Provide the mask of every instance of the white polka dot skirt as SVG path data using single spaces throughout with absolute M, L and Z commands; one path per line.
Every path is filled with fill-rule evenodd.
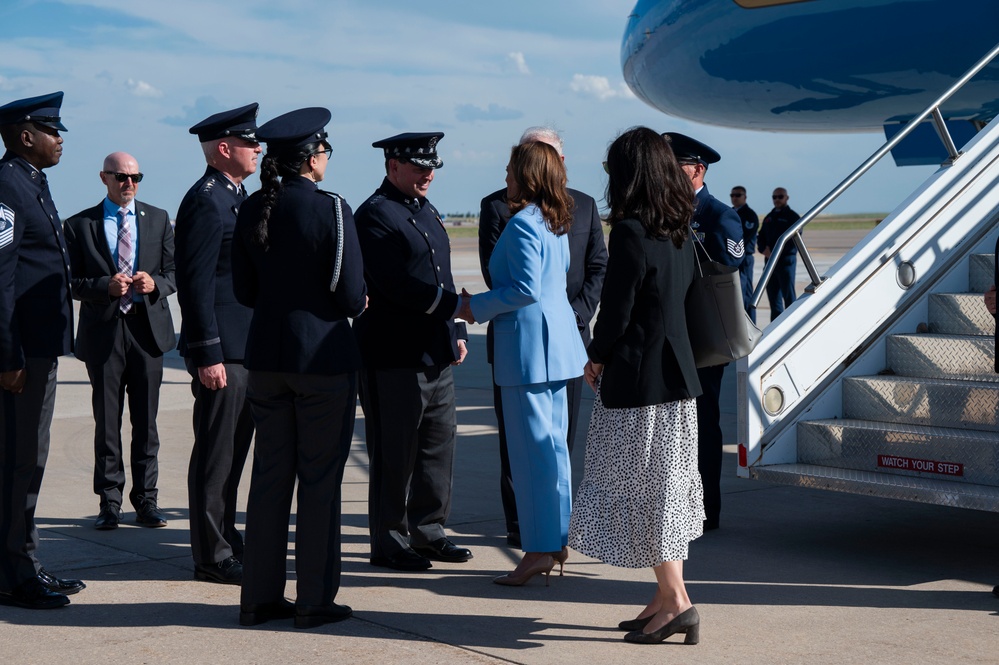
M 697 425 L 696 400 L 688 399 L 639 408 L 607 409 L 597 392 L 586 440 L 585 473 L 573 505 L 567 546 L 613 566 L 632 568 L 653 567 L 664 561 L 687 560 L 689 542 L 702 535 L 704 517 L 702 484 L 697 465 Z

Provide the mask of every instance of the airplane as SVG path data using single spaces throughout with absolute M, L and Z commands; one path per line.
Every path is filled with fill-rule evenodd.
M 869 131 L 883 128 L 888 138 L 931 103 L 999 40 L 999 2 L 982 0 L 639 0 L 629 17 L 621 48 L 623 74 L 629 87 L 643 101 L 667 114 L 710 124 L 773 131 Z M 993 62 L 941 109 L 956 143 L 964 143 L 999 113 L 999 62 Z M 939 164 L 945 155 L 929 123 L 906 138 L 893 154 L 897 164 Z

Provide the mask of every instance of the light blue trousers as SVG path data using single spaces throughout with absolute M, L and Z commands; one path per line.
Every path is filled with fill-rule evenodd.
M 509 457 L 516 500 L 522 545 L 524 552 L 557 552 L 566 544 L 571 510 L 571 470 L 567 444 L 568 419 L 566 381 L 501 387 Z

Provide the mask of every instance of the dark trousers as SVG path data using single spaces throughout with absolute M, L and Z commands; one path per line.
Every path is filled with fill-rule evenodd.
M 795 278 L 797 254 L 794 254 L 780 258 L 771 279 L 768 283 L 766 289 L 771 311 L 771 321 L 775 320 L 782 312 L 796 300 L 795 287 Z
M 34 516 L 50 444 L 50 430 L 54 409 L 57 368 L 57 358 L 25 358 L 26 382 L 22 393 L 16 395 L 6 391 L 0 393 L 0 482 L 0 537 L 3 541 L 4 552 L 0 558 L 0 591 L 9 591 L 33 577 L 40 567 L 35 554 L 40 541 Z
M 92 404 L 95 422 L 95 438 L 94 492 L 99 496 L 101 506 L 110 503 L 121 507 L 126 477 L 122 446 L 121 429 L 125 398 L 127 393 L 131 428 L 130 463 L 132 485 L 128 500 L 137 508 L 146 500 L 157 501 L 158 460 L 159 440 L 156 422 L 163 371 L 162 355 L 155 346 L 147 317 L 140 313 L 120 317 L 117 323 L 116 338 L 106 362 L 86 364 L 92 387 Z
M 725 365 L 700 368 L 697 371 L 703 393 L 696 398 L 698 427 L 698 470 L 701 476 L 704 492 L 704 505 L 707 523 L 718 523 L 721 507 L 720 481 L 723 457 L 723 439 L 720 424 L 720 394 Z
M 497 420 L 501 469 L 500 470 L 500 490 L 506 525 L 507 533 L 520 534 L 520 529 L 516 503 L 516 497 L 512 478 L 503 412 L 501 388 L 493 383 L 494 408 Z M 578 377 L 567 381 L 568 428 L 567 445 L 570 457 L 573 449 L 583 386 L 583 377 Z
M 297 478 L 298 484 L 295 543 L 295 569 L 297 580 L 297 604 L 304 607 L 332 604 L 340 587 L 341 567 L 341 484 L 353 434 L 357 386 L 354 373 L 329 376 L 249 371 L 247 394 L 256 427 L 256 439 L 246 517 L 246 540 L 241 598 L 241 604 L 262 604 L 282 600 L 285 590 L 291 501 Z
M 753 283 L 754 257 L 751 251 L 747 251 L 742 263 L 740 265 L 740 275 L 743 297 L 743 302 L 747 312 L 755 324 L 756 321 L 756 308 L 751 305 L 754 290 Z
M 365 416 L 366 444 L 369 457 L 369 525 L 372 557 L 390 556 L 412 545 L 423 545 L 445 537 L 444 526 L 450 510 L 456 425 L 454 382 L 451 366 L 441 368 L 366 370 L 361 373 L 361 401 Z
M 243 557 L 243 539 L 235 525 L 237 492 L 246 457 L 252 440 L 254 427 L 249 404 L 246 399 L 247 371 L 241 364 L 225 362 L 227 385 L 221 390 L 206 389 L 198 377 L 198 368 L 188 361 L 187 368 L 192 377 L 192 389 L 195 399 L 193 412 L 194 440 L 188 475 L 188 486 L 192 555 L 196 564 L 208 565 L 222 561 L 230 556 Z

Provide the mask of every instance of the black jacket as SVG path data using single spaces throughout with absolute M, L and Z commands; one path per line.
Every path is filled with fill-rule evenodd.
M 378 189 L 358 209 L 355 217 L 359 241 L 364 260 L 364 273 L 370 297 L 368 310 L 353 323 L 366 368 L 383 369 L 414 369 L 445 366 L 458 359 L 457 339 L 467 339 L 465 324 L 456 324 L 453 318 L 458 300 L 451 272 L 450 242 L 438 212 L 428 200 L 408 198 L 385 178 Z
M 232 247 L 232 275 L 236 297 L 241 304 L 254 309 L 243 363 L 249 370 L 331 375 L 355 371 L 361 368 L 361 359 L 348 318 L 358 316 L 364 309 L 366 293 L 361 256 L 351 209 L 338 195 L 319 190 L 315 183 L 303 177 L 296 176 L 285 179 L 268 224 L 269 247 L 266 251 L 251 239 L 261 212 L 262 193 L 255 193 L 241 206 Z M 341 209 L 339 224 L 335 212 L 337 199 Z M 339 268 L 335 288 L 330 289 L 338 264 Z
M 189 190 L 182 201 L 176 220 L 175 256 L 178 300 L 183 315 L 179 345 L 180 354 L 200 368 L 224 362 L 237 362 L 243 359 L 252 311 L 236 301 L 233 289 L 230 257 L 233 232 L 239 207 L 243 200 L 236 188 L 222 173 L 209 166 L 204 175 Z
M 104 363 L 110 355 L 118 330 L 119 298 L 110 298 L 108 291 L 109 280 L 118 270 L 108 246 L 104 228 L 104 201 L 96 206 L 78 213 L 66 221 L 64 228 L 72 273 L 71 285 L 74 298 L 81 301 L 75 353 L 77 358 L 88 363 Z M 156 349 L 145 349 L 150 355 L 158 356 L 176 347 L 176 335 L 167 297 L 176 292 L 174 257 L 174 234 L 167 211 L 136 201 L 135 208 L 139 241 L 139 252 L 135 262 L 135 270 L 148 273 L 154 279 L 155 291 L 142 297 Z
M 696 268 L 692 239 L 678 249 L 670 240 L 650 237 L 637 219 L 628 219 L 614 224 L 609 236 L 609 258 L 597 318 L 588 352 L 591 361 L 604 364 L 600 389 L 602 401 L 607 408 L 635 408 L 695 397 L 702 393 L 687 332 L 684 302 Z
M 59 216 L 51 197 L 44 173 L 35 169 L 24 159 L 9 152 L 0 159 L 0 371 L 11 371 L 24 368 L 24 357 L 50 358 L 68 354 L 72 348 L 72 310 L 70 288 L 70 267 Z

